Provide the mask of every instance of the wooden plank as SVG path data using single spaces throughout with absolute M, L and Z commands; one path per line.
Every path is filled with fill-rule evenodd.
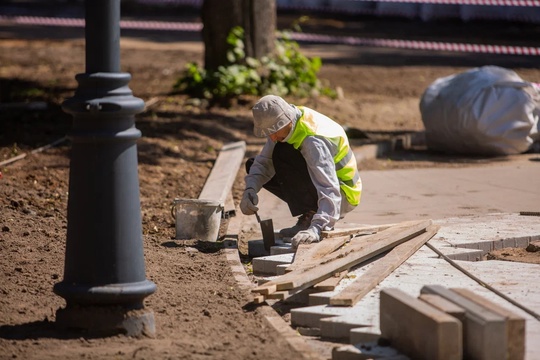
M 252 290 L 254 292 L 262 293 L 262 291 L 269 293 L 277 290 L 304 289 L 330 277 L 334 274 L 348 269 L 382 253 L 424 232 L 426 228 L 432 224 L 431 220 L 424 220 L 426 221 L 407 222 L 402 225 L 393 227 L 373 235 L 367 236 L 372 239 L 377 239 L 377 241 L 364 245 L 361 241 L 359 244 L 351 245 L 327 255 L 321 259 L 318 265 L 308 270 L 297 270 L 281 276 Z
M 285 271 L 286 273 L 300 269 L 307 269 L 316 265 L 320 259 L 326 255 L 331 253 L 338 249 L 350 240 L 350 236 L 343 236 L 341 237 L 331 238 L 325 239 L 317 243 L 307 244 L 302 244 L 298 246 L 293 262 Z
M 266 297 L 264 298 L 271 299 L 280 300 L 284 300 L 293 294 L 288 291 L 277 291 L 272 293 L 264 296 Z
M 265 301 L 265 297 L 262 295 L 257 295 L 253 297 L 253 303 L 256 304 L 260 304 L 264 302 Z
M 426 220 L 422 221 L 406 221 L 373 235 L 369 235 L 358 239 L 342 249 L 333 252 L 320 259 L 317 266 L 330 263 L 334 260 L 342 259 L 354 252 L 364 251 L 368 248 L 368 252 L 372 250 L 377 252 L 367 257 L 368 259 L 377 255 L 391 248 L 392 246 L 380 252 L 378 251 L 377 247 L 390 238 L 395 237 L 404 241 L 416 236 L 424 232 L 426 228 L 432 224 L 431 220 Z M 277 282 L 282 280 L 286 281 L 291 278 L 293 278 L 307 270 L 301 269 L 297 269 L 278 278 L 256 287 L 251 291 L 266 294 L 279 290 L 285 290 L 277 288 Z M 333 275 L 335 273 L 332 272 L 314 282 L 311 286 Z M 335 271 L 338 272 L 349 269 L 348 268 Z
M 273 281 L 269 281 L 265 283 L 257 286 L 258 287 L 253 288 L 252 291 L 254 293 L 258 293 L 263 295 L 267 295 L 273 293 L 277 291 L 277 287 L 276 284 L 269 284 Z
M 317 290 L 313 287 L 308 288 L 300 290 L 294 289 L 288 290 L 276 291 L 267 295 L 253 294 L 262 296 L 266 299 L 284 301 L 284 302 L 293 303 L 297 306 L 308 306 L 309 302 L 310 295 L 317 292 L 321 292 L 321 290 Z
M 317 265 L 321 263 L 327 263 L 336 259 L 342 258 L 352 252 L 361 250 L 371 245 L 376 244 L 393 236 L 399 237 L 402 236 L 408 240 L 426 231 L 426 228 L 432 224 L 432 220 L 425 220 L 423 221 L 406 221 L 374 234 L 365 236 L 352 238 L 348 245 L 321 258 Z
M 525 333 L 526 323 L 524 318 L 505 308 L 484 298 L 468 289 L 456 288 L 452 288 L 451 290 L 468 299 L 500 315 L 504 316 L 507 320 L 507 340 L 508 350 L 507 359 L 525 359 Z
M 412 255 L 422 246 L 437 233 L 439 226 L 432 225 L 427 228 L 425 233 L 421 234 L 416 237 L 393 248 L 390 252 L 380 259 L 376 260 L 372 267 L 370 268 L 342 291 L 330 298 L 330 305 L 339 306 L 353 306 Z
M 355 227 L 347 228 L 337 229 L 326 231 L 322 231 L 321 236 L 322 239 L 341 236 L 348 236 L 346 235 L 352 236 L 361 235 L 366 235 L 379 232 L 387 229 L 398 224 L 387 224 L 385 225 L 371 225 Z
M 507 326 L 506 318 L 454 292 L 439 285 L 427 285 L 421 288 L 421 294 L 436 294 L 456 304 L 464 309 L 466 320 L 463 324 L 464 344 L 464 358 L 484 360 L 501 360 L 506 359 L 507 349 Z
M 285 268 L 285 273 L 292 271 L 293 270 L 288 270 L 295 262 L 299 263 L 303 261 L 303 258 L 306 258 L 306 253 L 312 249 L 316 244 L 300 244 L 297 248 L 294 254 L 293 260 L 291 264 L 286 270 Z
M 314 288 L 320 291 L 334 291 L 336 287 L 339 283 L 348 273 L 348 271 L 342 271 L 342 272 L 334 274 L 333 276 L 326 279 L 314 285 Z
M 396 288 L 381 289 L 380 296 L 380 321 L 381 337 L 389 340 L 394 348 L 414 359 L 453 360 L 461 360 L 463 356 L 463 335 L 462 325 L 459 320 Z
M 199 199 L 218 201 L 223 208 L 226 202 L 227 196 L 230 191 L 235 180 L 240 166 L 245 154 L 246 146 L 245 140 L 224 145 L 221 150 L 211 171 L 199 196 Z

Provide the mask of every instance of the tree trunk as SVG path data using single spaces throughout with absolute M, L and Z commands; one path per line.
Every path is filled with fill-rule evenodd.
M 202 16 L 203 28 L 202 32 L 205 49 L 204 67 L 210 71 L 228 63 L 226 55 L 229 48 L 226 39 L 231 29 L 236 26 L 240 26 L 244 29 L 245 35 L 244 41 L 246 56 L 260 58 L 273 52 L 276 26 L 276 5 L 275 0 L 204 0 L 202 8 Z

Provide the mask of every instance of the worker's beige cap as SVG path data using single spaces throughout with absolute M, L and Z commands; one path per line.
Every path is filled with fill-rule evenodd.
M 279 96 L 272 95 L 268 95 L 263 97 L 256 103 L 252 109 L 254 120 L 254 135 L 258 137 L 264 137 L 272 134 L 278 131 L 294 120 L 296 117 L 296 109 Z

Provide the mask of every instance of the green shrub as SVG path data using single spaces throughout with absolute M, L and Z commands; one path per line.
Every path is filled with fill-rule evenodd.
M 300 53 L 299 46 L 286 32 L 278 34 L 274 54 L 260 59 L 246 57 L 244 49 L 244 30 L 240 27 L 234 27 L 228 35 L 227 41 L 230 47 L 227 54 L 228 65 L 221 66 L 215 71 L 209 72 L 195 63 L 188 64 L 183 76 L 174 84 L 174 89 L 191 97 L 204 98 L 213 101 L 219 101 L 228 100 L 243 95 L 256 95 L 260 96 L 271 94 L 282 96 L 291 95 L 302 97 L 321 95 L 335 97 L 335 92 L 331 89 L 322 85 L 317 76 L 322 64 L 321 59 L 317 57 L 309 58 Z

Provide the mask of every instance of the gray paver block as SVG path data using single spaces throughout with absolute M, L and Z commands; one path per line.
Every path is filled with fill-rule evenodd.
M 360 343 L 375 342 L 379 340 L 381 336 L 380 331 L 375 331 L 372 327 L 363 327 L 359 328 L 354 328 L 350 330 L 349 335 L 349 343 L 354 345 Z
M 258 257 L 271 255 L 269 251 L 265 250 L 263 240 L 249 240 L 248 243 L 248 256 L 253 258 Z
M 457 247 L 479 249 L 486 253 L 496 248 L 505 247 L 526 247 L 529 242 L 536 238 L 540 237 L 540 221 L 535 220 L 528 216 L 522 216 L 517 213 L 504 213 L 502 214 L 487 214 L 480 216 L 449 218 L 433 221 L 442 226 L 433 240 L 445 240 L 453 246 Z
M 253 273 L 256 275 L 261 275 L 265 274 L 272 275 L 276 275 L 276 266 L 283 264 L 290 264 L 293 257 L 292 252 L 287 254 L 273 255 L 254 258 L 252 261 Z
M 346 316 L 339 316 L 324 318 L 320 320 L 320 333 L 321 337 L 329 339 L 341 340 L 350 338 L 350 331 L 355 328 L 365 327 L 369 327 L 370 324 L 366 324 L 365 319 L 360 316 L 348 315 Z
M 287 264 L 280 264 L 276 266 L 276 275 L 284 275 L 286 270 L 290 265 L 290 263 L 285 263 Z
M 320 306 L 311 306 L 300 308 L 295 309 L 291 309 L 291 325 L 294 327 L 298 326 L 305 327 L 310 327 L 319 328 L 320 324 L 319 323 L 321 319 L 334 316 L 338 316 L 347 314 L 352 312 L 350 308 L 336 307 L 331 307 L 322 305 Z
M 483 256 L 483 251 L 478 249 L 463 248 L 459 248 L 448 246 L 440 246 L 442 247 L 437 247 L 439 251 L 441 251 L 444 255 L 453 260 L 474 261 L 481 261 Z
M 290 244 L 285 244 L 281 245 L 279 244 L 275 244 L 277 245 L 271 247 L 270 250 L 270 255 L 277 255 L 281 254 L 294 253 L 295 251 L 291 246 Z

